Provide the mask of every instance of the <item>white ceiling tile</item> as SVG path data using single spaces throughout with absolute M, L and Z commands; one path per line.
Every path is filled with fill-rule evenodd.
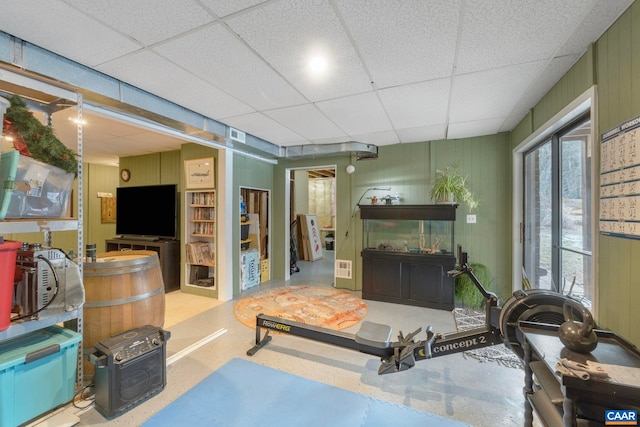
M 391 124 L 388 119 L 375 93 L 371 92 L 358 95 L 315 103 L 320 110 L 343 130 L 348 134 L 360 134 L 369 132 L 374 133 L 392 130 Z
M 215 18 L 210 15 L 195 0 L 182 0 L 178 2 L 171 0 L 112 0 L 106 1 L 84 0 L 65 0 L 72 6 L 96 18 L 106 25 L 137 41 L 146 46 L 162 41 L 214 21 Z
M 382 88 L 450 76 L 453 68 L 456 49 L 457 32 L 461 0 L 442 1 L 434 0 L 393 1 L 383 0 L 337 0 L 336 5 L 356 43 L 377 88 Z
M 398 138 L 395 131 L 384 131 L 382 132 L 369 133 L 358 135 L 350 135 L 348 139 L 358 142 L 380 146 L 397 144 L 401 141 Z
M 310 140 L 327 138 L 346 137 L 347 135 L 325 116 L 313 105 L 304 105 L 302 106 L 286 108 L 264 112 L 271 118 L 295 132 Z
M 240 15 L 227 21 L 230 27 L 237 33 L 264 59 L 311 101 L 316 101 L 340 97 L 365 92 L 371 89 L 371 83 L 349 39 L 345 33 L 334 11 L 328 1 L 287 0 L 271 3 L 253 13 Z M 327 58 L 327 72 L 321 77 L 312 75 L 309 71 L 309 60 L 319 53 Z
M 396 131 L 401 143 L 408 143 L 429 141 L 438 140 L 442 140 L 446 138 L 446 124 L 441 124 L 439 125 L 425 126 L 410 128 L 398 129 Z
M 216 118 L 237 114 L 245 114 L 254 111 L 251 107 L 208 83 L 204 82 L 188 72 L 163 58 L 149 51 L 142 51 L 135 54 L 109 62 L 96 68 L 105 73 L 128 82 L 135 86 L 205 115 Z M 149 74 L 146 70 L 148 66 L 155 71 Z
M 323 0 L 141 0 L 137 1 L 47 0 L 45 12 L 42 0 L 0 0 L 0 30 L 47 49 L 204 115 L 281 146 L 352 141 L 381 145 L 441 139 L 448 138 L 475 136 L 512 129 L 557 82 L 587 48 L 634 2 L 630 0 Z M 183 141 L 161 135 L 147 136 L 108 117 L 105 126 L 90 122 L 85 128 L 85 159 L 128 155 L 179 146 Z M 322 78 L 307 74 L 307 58 L 317 50 L 330 54 L 329 73 Z M 26 69 L 42 57 L 25 48 Z M 68 139 L 77 138 L 77 130 L 69 126 Z M 56 119 L 53 126 L 64 123 Z
M 201 0 L 202 4 L 212 10 L 216 15 L 220 17 L 224 17 L 233 13 L 236 13 L 242 10 L 252 7 L 261 3 L 264 3 L 268 0 Z
M 0 29 L 4 32 L 15 36 L 85 65 L 92 67 L 109 59 L 120 56 L 140 48 L 140 45 L 121 35 L 92 18 L 87 16 L 59 1 L 48 1 L 46 13 L 42 13 L 43 3 L 37 0 L 22 0 L 11 7 L 0 3 Z
M 545 67 L 544 72 L 540 73 L 533 83 L 524 91 L 498 131 L 510 131 L 521 121 L 531 108 L 532 105 L 536 105 L 547 92 L 551 89 L 579 58 L 579 55 L 568 55 L 551 60 Z
M 154 51 L 178 65 L 188 70 L 213 85 L 223 88 L 230 94 L 258 110 L 278 108 L 304 103 L 305 99 L 292 87 L 241 42 L 221 25 L 214 25 L 159 46 L 155 47 Z
M 556 56 L 575 54 L 581 54 L 585 51 L 589 44 L 596 41 L 604 32 L 609 27 L 610 23 L 615 21 L 633 2 L 633 0 L 609 0 L 605 1 L 596 1 L 592 3 L 592 7 L 582 14 L 587 16 L 584 16 L 579 25 L 569 38 L 564 46 L 557 52 Z
M 493 0 L 488 8 L 486 0 L 468 0 L 464 7 L 457 65 L 457 73 L 466 73 L 511 65 L 543 60 L 547 59 L 554 55 L 568 38 L 580 20 L 580 11 L 589 6 L 582 0 L 523 0 L 515 2 L 511 0 Z
M 546 64 L 540 62 L 462 75 L 454 77 L 452 88 L 449 118 L 451 122 L 463 122 L 507 116 L 517 101 L 517 97 L 521 96 L 536 79 Z
M 498 118 L 496 119 L 477 120 L 468 122 L 450 123 L 449 125 L 447 135 L 447 139 L 455 139 L 489 135 L 498 133 L 500 126 L 503 122 L 503 118 Z
M 297 134 L 286 127 L 267 116 L 261 113 L 254 113 L 227 118 L 224 123 L 235 128 L 240 129 L 247 133 L 251 134 L 267 141 L 278 141 L 283 145 L 294 143 L 299 143 L 305 139 L 302 136 Z
M 394 128 L 398 129 L 446 123 L 447 110 L 451 80 L 446 78 L 421 83 L 380 90 L 379 94 L 384 106 L 392 121 Z

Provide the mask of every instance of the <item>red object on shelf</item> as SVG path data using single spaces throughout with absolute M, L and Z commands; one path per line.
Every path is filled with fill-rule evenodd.
M 12 304 L 13 300 L 13 286 L 16 262 L 17 251 L 22 243 L 18 241 L 7 241 L 0 243 L 0 331 L 6 330 L 10 325 Z

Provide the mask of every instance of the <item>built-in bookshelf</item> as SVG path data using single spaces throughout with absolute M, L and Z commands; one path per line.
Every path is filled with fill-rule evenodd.
M 185 241 L 185 264 L 184 291 L 217 298 L 217 287 L 215 281 L 215 245 L 216 223 L 216 202 L 215 191 L 211 190 L 204 191 L 185 191 L 185 231 L 184 235 Z

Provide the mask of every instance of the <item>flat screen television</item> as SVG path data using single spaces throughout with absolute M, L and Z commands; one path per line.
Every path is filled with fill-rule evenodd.
M 177 238 L 177 184 L 164 184 L 160 185 L 121 187 L 116 188 L 116 234 L 131 238 L 138 238 L 152 240 Z

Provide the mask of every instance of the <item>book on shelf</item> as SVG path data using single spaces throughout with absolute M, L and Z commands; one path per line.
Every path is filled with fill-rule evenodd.
M 190 264 L 204 265 L 208 265 L 213 264 L 213 257 L 212 253 L 211 248 L 208 242 L 190 242 L 192 243 L 187 243 L 186 248 L 187 262 Z

